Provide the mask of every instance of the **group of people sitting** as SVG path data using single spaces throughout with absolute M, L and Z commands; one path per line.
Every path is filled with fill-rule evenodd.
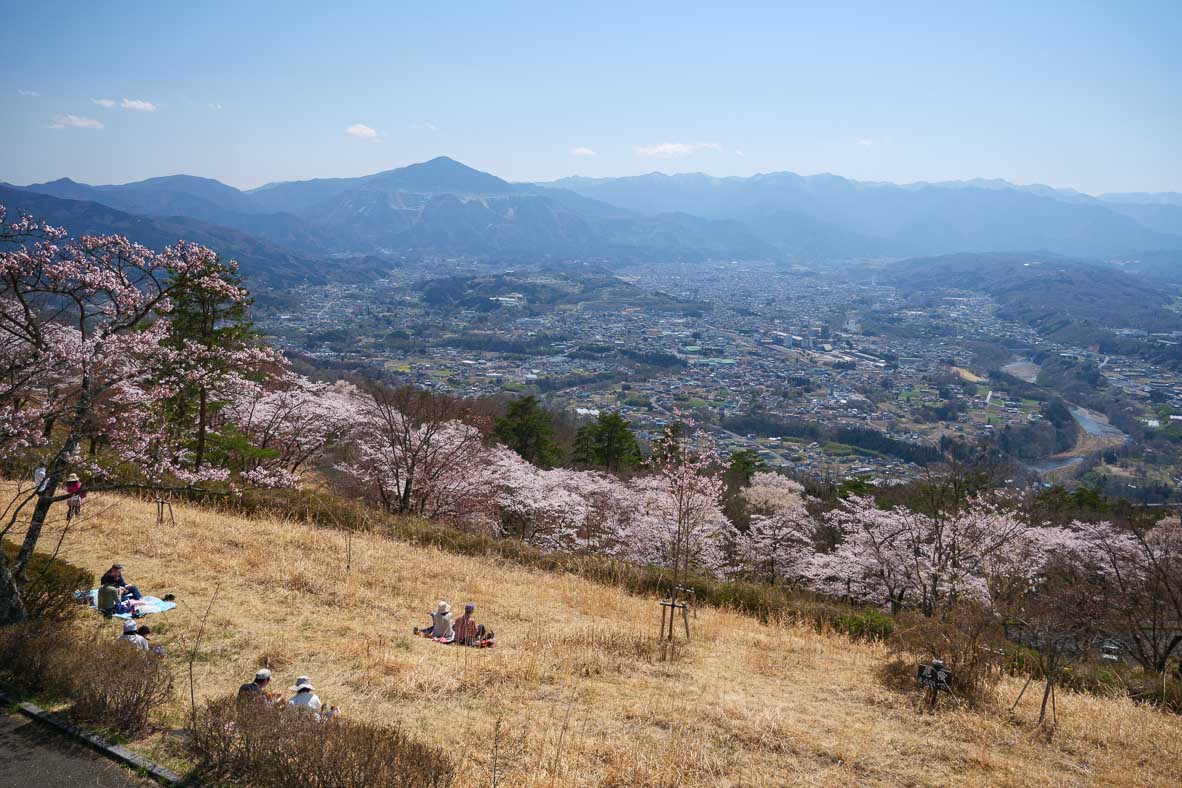
M 143 598 L 138 588 L 123 578 L 123 564 L 116 563 L 102 576 L 96 598 L 96 609 L 105 616 L 129 614 L 137 618 L 143 615 L 141 609 L 149 605 Z M 164 601 L 171 601 L 175 598 L 171 594 L 164 596 Z
M 137 587 L 127 582 L 123 576 L 123 565 L 115 562 L 102 576 L 97 594 L 96 606 L 99 611 L 105 615 L 111 615 L 129 613 L 136 617 L 138 611 L 144 604 L 141 593 Z
M 468 602 L 464 608 L 464 613 L 461 617 L 453 619 L 450 606 L 445 600 L 440 600 L 435 611 L 430 614 L 431 622 L 430 626 L 422 629 L 415 627 L 413 631 L 415 635 L 430 638 L 440 643 L 486 648 L 494 647 L 494 633 L 483 625 L 478 625 L 474 618 L 475 605 Z
M 340 712 L 336 705 L 325 709 L 308 676 L 298 676 L 288 691 L 294 694 L 285 702 L 282 694 L 268 691 L 272 678 L 271 670 L 263 668 L 257 671 L 252 682 L 241 684 L 237 696 L 239 703 L 257 703 L 263 705 L 270 704 L 306 710 L 314 714 L 318 720 L 330 720 Z

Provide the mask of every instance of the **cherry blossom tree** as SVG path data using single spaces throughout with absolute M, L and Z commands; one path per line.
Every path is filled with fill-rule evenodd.
M 752 476 L 750 485 L 740 494 L 752 514 L 747 532 L 738 536 L 739 565 L 753 576 L 765 578 L 774 584 L 778 579 L 798 577 L 804 564 L 813 557 L 816 524 L 806 507 L 803 486 L 780 473 L 758 472 Z
M 341 466 L 361 494 L 373 497 L 389 512 L 459 520 L 488 511 L 492 507 L 494 473 L 482 426 L 460 402 L 411 388 L 391 389 L 378 387 L 356 397 L 356 421 L 350 435 L 351 458 Z
M 706 434 L 695 432 L 693 422 L 683 419 L 678 424 L 666 426 L 660 439 L 654 443 L 652 454 L 646 466 L 650 474 L 634 479 L 630 486 L 639 506 L 623 536 L 622 550 L 630 559 L 646 563 L 668 565 L 673 572 L 672 583 L 675 588 L 684 585 L 692 569 L 719 572 L 725 563 L 723 543 L 730 535 L 730 524 L 719 507 L 722 490 L 721 464 L 716 450 Z
M 263 384 L 240 380 L 234 392 L 227 394 L 228 404 L 221 415 L 245 438 L 246 452 L 235 460 L 243 478 L 259 486 L 290 487 L 299 486 L 301 471 L 321 457 L 328 446 L 343 440 L 356 420 L 360 394 L 354 385 L 341 381 L 331 384 L 314 382 L 301 375 L 290 373 Z
M 978 497 L 951 511 L 921 513 L 899 506 L 886 510 L 879 509 L 872 498 L 852 496 L 841 507 L 829 513 L 826 518 L 840 535 L 840 543 L 833 552 L 815 555 L 803 572 L 818 591 L 856 601 L 887 605 L 895 612 L 906 606 L 916 607 L 927 616 L 935 615 L 941 607 L 954 604 L 959 597 L 988 601 L 989 592 L 985 577 L 991 561 L 1029 529 L 1029 525 L 998 504 Z
M 1038 561 L 1033 567 L 1016 567 L 1021 582 L 1010 585 L 1010 593 L 994 596 L 993 607 L 1006 623 L 1007 637 L 1032 649 L 1037 655 L 1040 673 L 1045 681 L 1039 717 L 1040 725 L 1045 721 L 1049 702 L 1053 717 L 1057 717 L 1055 706 L 1055 689 L 1068 665 L 1086 655 L 1103 631 L 1102 621 L 1110 606 L 1110 586 L 1098 581 L 1106 571 L 1086 539 L 1068 529 L 1050 529 L 1047 534 L 1035 537 L 1034 544 L 1043 543 L 1034 555 Z M 1047 550 L 1053 546 L 1064 546 L 1069 549 Z
M 35 549 L 51 506 L 67 497 L 57 491 L 68 472 L 85 472 L 90 491 L 172 481 L 189 485 L 228 477 L 227 469 L 210 466 L 195 470 L 188 450 L 171 429 L 162 404 L 182 386 L 185 377 L 202 374 L 202 364 L 226 361 L 214 358 L 196 359 L 182 368 L 179 349 L 169 346 L 171 295 L 180 290 L 197 287 L 227 302 L 246 297 L 245 291 L 220 276 L 212 250 L 181 241 L 156 253 L 117 235 L 66 240 L 66 232 L 25 216 L 11 223 L 0 208 L 0 453 L 9 460 L 39 456 L 46 469 L 45 480 L 9 510 L 0 537 L 27 522 L 20 550 L 11 567 L 0 553 L 0 621 L 21 620 L 25 615 L 17 584 Z
M 1093 585 L 1103 585 L 1109 590 L 1108 603 L 1102 618 L 1107 635 L 1124 644 L 1133 658 L 1144 668 L 1159 673 L 1165 672 L 1170 659 L 1182 643 L 1182 526 L 1175 516 L 1147 526 L 1135 523 L 1128 527 L 1119 528 L 1108 522 L 1088 523 L 1075 522 L 1068 527 L 1071 537 L 1055 547 L 1055 551 L 1075 556 L 1077 562 L 1092 567 Z
M 499 510 L 502 532 L 538 547 L 557 550 L 573 550 L 577 548 L 579 536 L 590 514 L 590 502 L 584 494 L 582 473 L 564 469 L 542 470 L 521 459 L 515 452 L 502 450 L 497 452 L 493 475 L 496 492 L 496 505 Z

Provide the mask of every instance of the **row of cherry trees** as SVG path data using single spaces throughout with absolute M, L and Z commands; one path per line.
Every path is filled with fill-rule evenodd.
M 510 450 L 481 438 L 485 427 L 454 402 L 423 407 L 430 397 L 407 389 L 398 394 L 355 392 L 357 421 L 348 439 L 353 459 L 342 466 L 358 489 L 393 511 L 448 518 L 464 527 L 485 529 L 547 549 L 592 553 L 671 568 L 675 584 L 692 572 L 798 585 L 835 598 L 938 618 L 968 603 L 1019 629 L 1026 642 L 1079 651 L 1088 638 L 1117 637 L 1144 666 L 1161 672 L 1182 641 L 1182 531 L 1172 519 L 1144 528 L 1077 522 L 1055 527 L 1031 521 L 1017 499 L 994 495 L 966 496 L 953 479 L 929 480 L 929 495 L 920 495 L 915 507 L 880 508 L 873 498 L 852 496 L 824 514 L 814 517 L 801 485 L 780 473 L 755 472 L 740 496 L 750 524 L 738 529 L 721 510 L 722 465 L 708 438 L 687 423 L 668 428 L 654 445 L 641 473 L 625 480 L 603 472 L 537 468 Z

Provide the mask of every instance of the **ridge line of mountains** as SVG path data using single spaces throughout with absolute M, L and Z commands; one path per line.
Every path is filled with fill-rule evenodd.
M 913 258 L 963 252 L 990 253 L 1029 250 L 1089 260 L 1123 259 L 1150 272 L 1171 275 L 1182 258 L 1182 194 L 1110 194 L 1094 197 L 1070 190 L 986 180 L 901 185 L 855 181 L 832 175 L 801 176 L 787 171 L 742 177 L 653 174 L 618 178 L 570 177 L 547 183 L 512 183 L 442 156 L 422 163 L 365 176 L 271 183 L 246 192 L 207 178 L 179 174 L 119 185 L 87 185 L 66 178 L 22 187 L 0 182 L 0 204 L 40 216 L 80 234 L 117 232 L 154 247 L 182 238 L 202 243 L 240 261 L 249 279 L 268 286 L 376 276 L 395 259 L 411 257 L 461 257 L 510 264 L 574 261 L 697 261 L 711 259 L 769 260 L 821 264 L 853 259 Z

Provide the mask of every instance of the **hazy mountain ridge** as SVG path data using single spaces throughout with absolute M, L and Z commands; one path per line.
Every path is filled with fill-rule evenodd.
M 509 182 L 443 157 L 422 163 L 358 178 L 321 179 L 270 184 L 245 193 L 208 179 L 173 176 L 118 186 L 90 186 L 65 179 L 23 187 L 29 191 L 101 204 L 144 215 L 182 215 L 248 232 L 301 254 L 348 253 L 379 253 L 477 257 L 509 261 L 584 258 L 703 259 L 707 257 L 769 257 L 777 251 L 739 225 L 686 215 L 651 216 L 638 214 L 564 190 Z
M 1029 324 L 1049 338 L 1071 338 L 1084 344 L 1097 344 L 1111 335 L 1113 329 L 1136 328 L 1154 332 L 1182 331 L 1182 316 L 1166 308 L 1173 300 L 1172 296 L 1153 284 L 1114 267 L 1043 253 L 1000 253 L 978 254 L 963 253 L 901 261 L 888 267 L 882 279 L 906 292 L 965 290 L 989 294 L 1000 307 L 1002 317 Z
M 211 179 L 180 174 L 120 185 L 91 186 L 64 179 L 14 189 L 105 206 L 134 215 L 194 221 L 242 233 L 281 249 L 262 255 L 322 256 L 370 254 L 468 257 L 515 263 L 594 259 L 648 260 L 763 259 L 825 262 L 855 258 L 901 258 L 953 253 L 1037 249 L 1085 259 L 1127 258 L 1182 249 L 1182 197 L 1178 195 L 1110 195 L 1108 199 L 1042 185 L 1019 186 L 995 179 L 901 185 L 851 180 L 830 174 L 803 176 L 788 172 L 717 178 L 699 173 L 598 179 L 572 177 L 546 184 L 512 183 L 443 156 L 429 161 L 361 177 L 279 182 L 244 192 Z
M 962 251 L 1002 251 L 1018 248 L 1040 248 L 1074 256 L 1100 258 L 1142 250 L 1182 248 L 1182 209 L 1169 202 L 1169 195 L 1162 195 L 1159 205 L 1122 201 L 1107 201 L 1070 190 L 1037 185 L 1019 186 L 993 179 L 962 182 L 896 184 L 856 181 L 829 174 L 806 176 L 781 172 L 750 176 L 717 178 L 699 173 L 671 175 L 657 173 L 621 178 L 565 178 L 549 183 L 638 212 L 684 211 L 705 217 L 737 221 L 790 257 L 850 256 L 849 238 L 859 238 L 854 256 L 899 256 L 941 254 Z M 826 228 L 827 242 L 818 247 L 816 235 L 786 235 L 781 224 L 785 215 Z
M 281 286 L 304 282 L 321 283 L 336 279 L 354 280 L 374 275 L 388 264 L 374 258 L 341 259 L 328 266 L 321 260 L 295 253 L 285 248 L 231 228 L 211 224 L 189 217 L 155 217 L 132 214 L 93 201 L 66 199 L 0 185 L 0 204 L 6 207 L 11 217 L 24 212 L 65 228 L 73 235 L 120 234 L 146 246 L 158 249 L 182 239 L 205 245 L 217 251 L 222 258 L 239 260 L 244 275 L 253 283 Z

